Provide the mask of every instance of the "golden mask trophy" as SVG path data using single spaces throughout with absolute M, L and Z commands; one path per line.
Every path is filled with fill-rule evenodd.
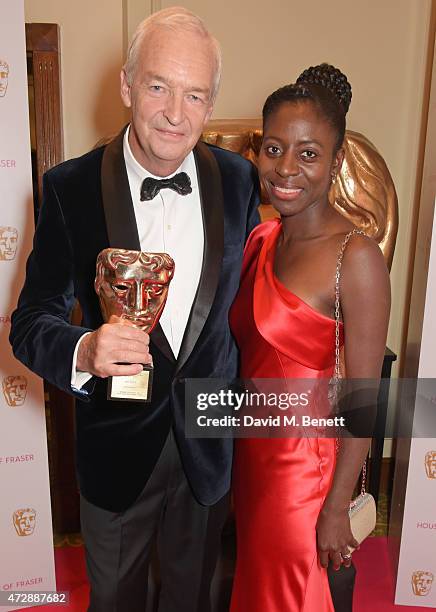
M 95 289 L 99 297 L 100 305 L 104 321 L 108 322 L 112 314 L 131 322 L 134 326 L 150 334 L 158 322 L 166 302 L 170 282 L 173 277 L 175 265 L 173 260 L 167 253 L 152 253 L 121 249 L 109 248 L 98 253 L 96 268 Z M 110 377 L 108 383 L 108 399 L 113 400 L 138 401 L 150 402 L 154 366 L 145 364 L 141 373 L 131 376 L 118 376 Z
M 32 535 L 34 532 L 36 521 L 36 511 L 32 508 L 22 508 L 15 510 L 12 517 L 13 519 L 13 523 L 18 536 L 22 537 Z
M 412 588 L 414 595 L 422 597 L 422 596 L 426 596 L 430 593 L 434 579 L 434 575 L 431 571 L 418 570 L 413 572 L 412 577 Z
M 426 474 L 428 478 L 432 479 L 436 479 L 436 451 L 432 450 L 433 451 L 428 451 L 425 456 L 425 464 Z

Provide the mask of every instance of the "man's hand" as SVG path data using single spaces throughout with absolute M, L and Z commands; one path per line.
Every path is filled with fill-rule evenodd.
M 79 346 L 77 357 L 77 370 L 88 372 L 99 377 L 104 378 L 111 376 L 123 375 L 128 376 L 138 374 L 143 370 L 143 364 L 153 363 L 149 350 L 149 335 L 137 328 L 128 321 L 112 315 L 108 322 L 95 331 L 85 336 Z

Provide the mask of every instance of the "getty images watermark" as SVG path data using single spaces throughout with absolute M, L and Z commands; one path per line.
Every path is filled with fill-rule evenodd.
M 243 380 L 205 379 L 185 379 L 185 429 L 187 437 L 239 437 L 243 438 L 260 437 L 366 437 L 370 438 L 399 437 L 436 437 L 436 379 L 342 379 L 337 385 L 327 378 L 312 379 L 259 379 Z
M 191 379 L 186 382 L 186 392 L 185 396 L 186 416 L 185 424 L 187 437 L 299 437 L 302 435 L 338 437 L 337 431 L 346 427 L 346 417 L 332 409 L 331 394 L 332 389 L 328 380 L 296 379 L 291 381 L 287 380 L 264 379 L 231 381 L 208 379 Z
M 206 411 L 211 408 L 219 408 L 226 412 L 230 409 L 235 412 L 257 409 L 273 408 L 283 412 L 310 406 L 311 389 L 301 393 L 291 392 L 264 392 L 245 390 L 239 392 L 232 389 L 221 389 L 217 392 L 199 392 L 196 399 L 196 406 L 198 411 Z M 316 417 L 311 414 L 302 414 L 298 416 L 295 412 L 291 414 L 272 414 L 255 416 L 251 414 L 245 414 L 238 416 L 231 414 L 225 414 L 221 416 L 209 416 L 202 414 L 197 416 L 197 426 L 202 427 L 317 427 L 345 427 L 345 417 L 341 416 Z

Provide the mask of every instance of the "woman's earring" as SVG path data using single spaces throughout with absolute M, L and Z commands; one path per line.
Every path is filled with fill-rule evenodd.
M 332 173 L 331 176 L 331 180 L 332 184 L 335 184 L 337 176 L 335 173 Z

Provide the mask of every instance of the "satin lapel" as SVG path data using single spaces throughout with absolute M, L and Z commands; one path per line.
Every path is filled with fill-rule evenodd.
M 176 361 L 174 354 L 159 322 L 150 335 L 151 343 L 155 346 L 164 354 L 166 358 L 172 362 Z
M 123 141 L 125 129 L 117 137 L 106 146 L 102 160 L 101 177 L 103 205 L 110 247 L 134 250 L 141 250 L 134 211 L 123 153 Z
M 125 129 L 105 147 L 102 160 L 101 175 L 102 199 L 108 237 L 110 247 L 141 251 L 141 248 L 133 205 L 123 153 L 123 141 Z M 175 361 L 174 355 L 159 323 L 151 334 L 150 338 L 154 345 L 171 361 Z
M 224 244 L 224 204 L 220 169 L 214 156 L 204 143 L 199 142 L 193 151 L 196 164 L 202 213 L 204 233 L 204 250 L 203 261 L 199 284 L 185 332 L 177 361 L 176 375 L 179 372 L 188 359 L 201 333 L 211 309 L 215 296 L 220 276 Z

